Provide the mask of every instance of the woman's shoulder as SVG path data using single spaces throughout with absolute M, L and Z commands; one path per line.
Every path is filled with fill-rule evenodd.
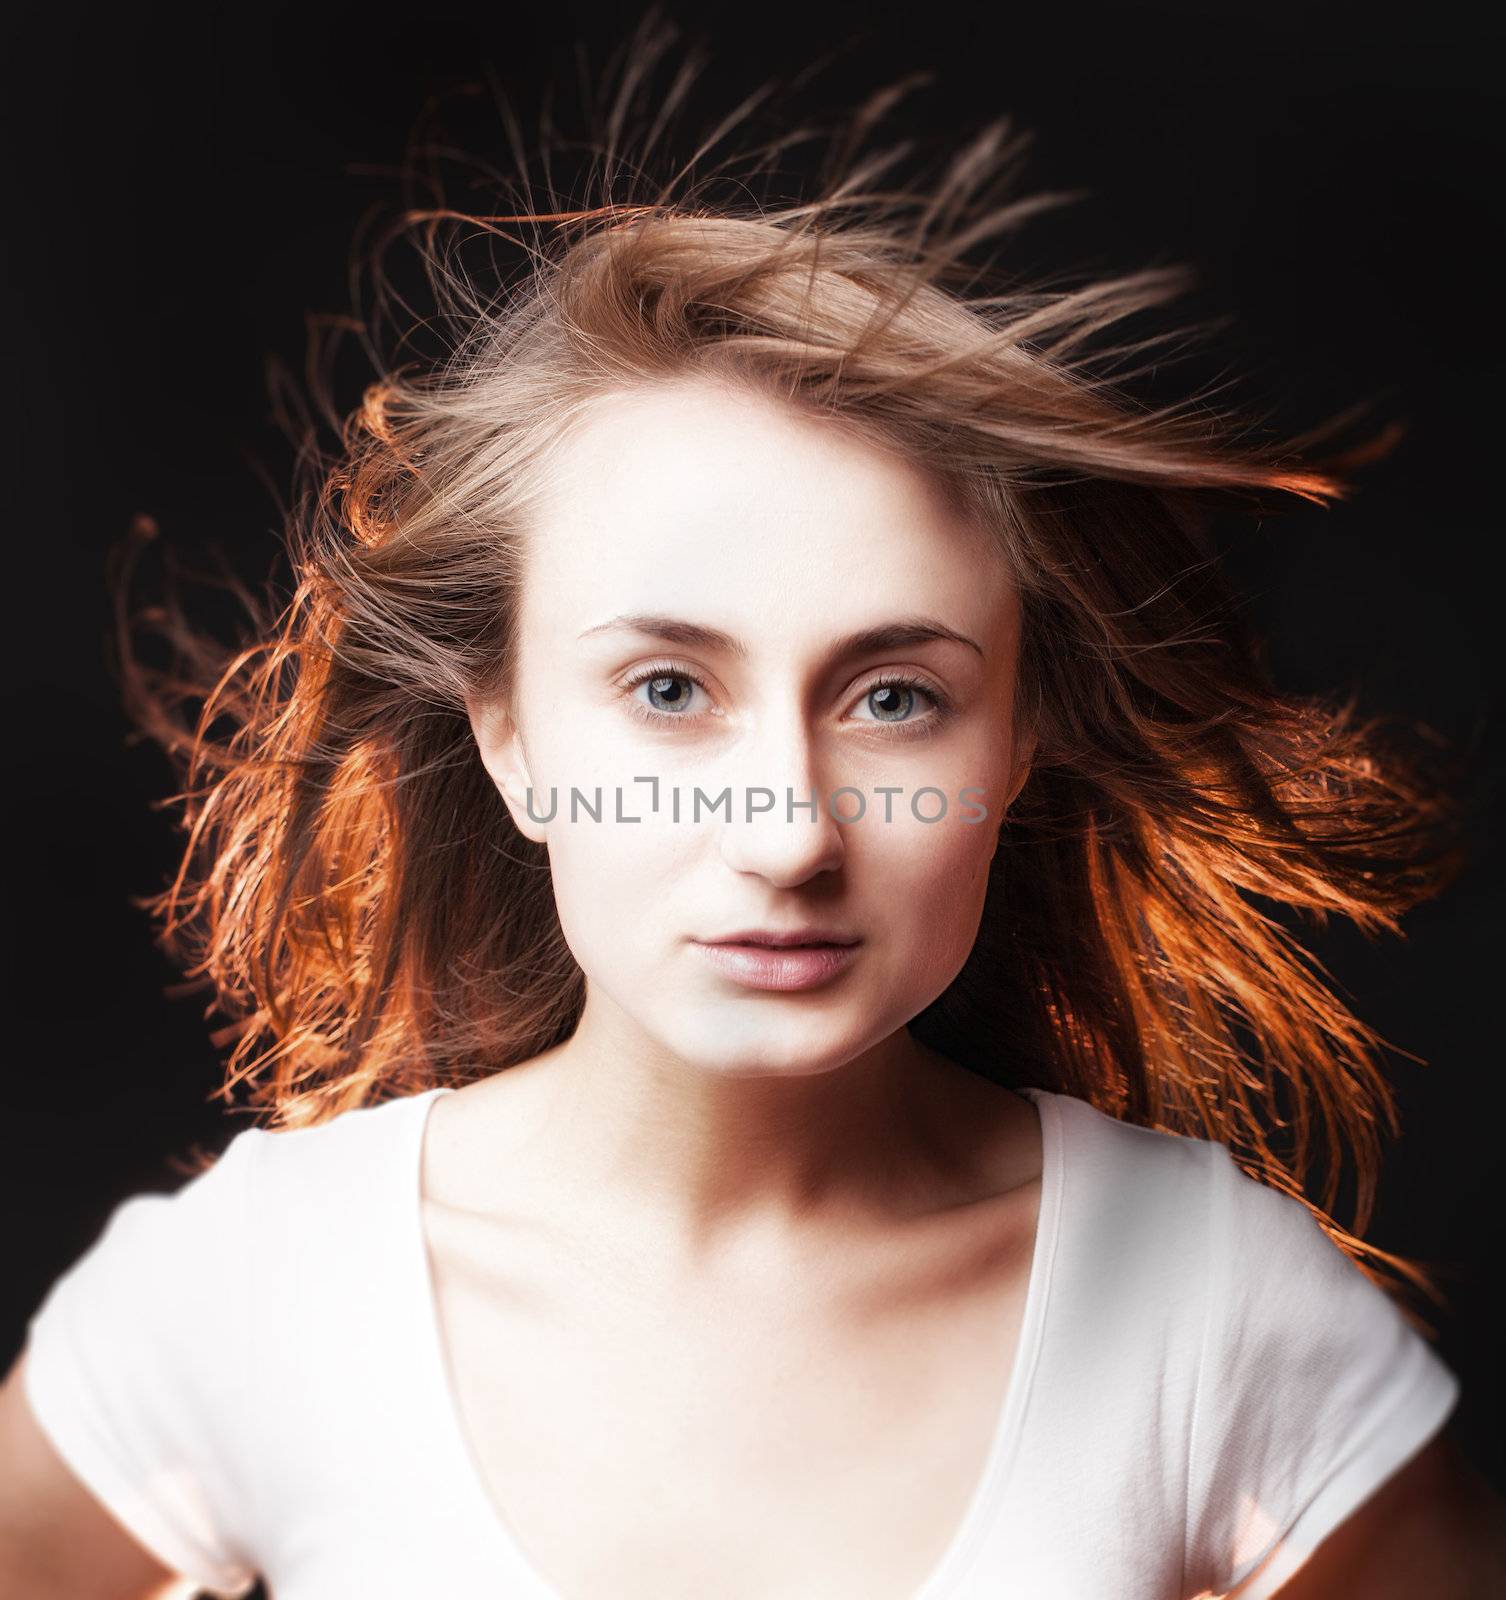
M 1415 1351 L 1404 1310 L 1344 1251 L 1307 1201 L 1249 1172 L 1222 1141 L 1129 1123 L 1073 1095 L 1030 1089 L 1038 1106 L 1079 1238 L 1098 1263 L 1131 1261 L 1137 1273 L 1151 1257 L 1173 1259 L 1198 1281 L 1210 1339 L 1221 1341 L 1221 1353 L 1257 1368 L 1280 1359 L 1287 1346 L 1321 1338 L 1336 1347 L 1349 1342 L 1389 1343 L 1396 1351 Z
M 240 1160 L 249 1168 L 252 1183 L 320 1187 L 335 1179 L 354 1183 L 358 1188 L 389 1178 L 405 1150 L 417 1157 L 418 1142 L 429 1103 L 445 1089 L 433 1088 L 414 1094 L 345 1109 L 321 1121 L 305 1125 L 249 1128 L 233 1137 L 221 1161 Z
M 1085 1382 L 1107 1365 L 1120 1381 L 1129 1369 L 1143 1373 L 1138 1387 L 1121 1381 L 1104 1406 L 1145 1391 L 1157 1426 L 1174 1417 L 1187 1463 L 1187 1575 L 1218 1594 L 1247 1579 L 1282 1539 L 1293 1550 L 1310 1550 L 1344 1515 L 1438 1429 L 1460 1396 L 1459 1379 L 1388 1294 L 1338 1244 L 1304 1201 L 1247 1172 L 1223 1142 L 1128 1123 L 1075 1096 L 1033 1090 L 1049 1141 L 1055 1133 L 1068 1234 L 1060 1255 L 1065 1303 L 1092 1310 L 1058 1356 L 1061 1384 L 1080 1397 Z M 1274 1593 L 1273 1569 L 1245 1594 Z
M 64 1273 L 58 1284 L 87 1283 L 95 1295 L 112 1285 L 140 1302 L 163 1304 L 174 1300 L 168 1289 L 177 1282 L 189 1296 L 216 1277 L 233 1283 L 262 1252 L 257 1245 L 289 1217 L 307 1235 L 321 1217 L 332 1218 L 370 1203 L 379 1191 L 404 1191 L 402 1155 L 433 1092 L 352 1109 L 316 1125 L 292 1129 L 246 1128 L 235 1134 L 216 1158 L 172 1191 L 142 1190 L 116 1201 L 92 1244 Z
M 1063 1248 L 1100 1282 L 1121 1280 L 1131 1296 L 1150 1274 L 1169 1289 L 1188 1291 L 1179 1316 L 1194 1302 L 1206 1306 L 1210 1324 L 1223 1320 L 1266 1329 L 1271 1342 L 1292 1338 L 1310 1319 L 1361 1310 L 1370 1329 L 1401 1313 L 1336 1242 L 1307 1202 L 1246 1170 L 1223 1141 L 1124 1121 L 1083 1099 L 1055 1091 L 1030 1090 L 1042 1117 L 1047 1181 L 1055 1170 L 1064 1222 Z
M 394 1242 L 405 1238 L 418 1212 L 420 1143 L 429 1104 L 441 1089 L 344 1110 L 323 1121 L 303 1126 L 247 1129 L 230 1142 L 220 1164 L 242 1167 L 241 1262 L 264 1297 L 284 1306 L 303 1306 L 312 1322 L 330 1317 L 331 1294 L 358 1291 L 361 1299 L 393 1270 Z
M 1308 1551 L 1439 1429 L 1460 1397 L 1461 1381 L 1431 1342 L 1414 1327 L 1401 1302 L 1368 1275 L 1334 1238 L 1307 1204 L 1243 1171 L 1227 1148 L 1212 1146 L 1204 1294 L 1205 1319 L 1195 1427 L 1190 1450 L 1189 1571 L 1225 1588 L 1244 1581 L 1280 1542 L 1288 1551 L 1288 1565 L 1267 1569 L 1247 1592 L 1263 1599 Z
M 1161 1241 L 1177 1238 L 1188 1244 L 1194 1232 L 1205 1244 L 1209 1264 L 1230 1263 L 1247 1286 L 1267 1271 L 1292 1281 L 1293 1268 L 1311 1290 L 1315 1279 L 1330 1280 L 1359 1272 L 1302 1200 L 1246 1170 L 1223 1141 L 1125 1121 L 1084 1099 L 1057 1091 L 1025 1090 L 1041 1109 L 1043 1128 L 1059 1152 L 1064 1178 L 1079 1201 L 1137 1218 L 1140 1233 L 1152 1222 Z
M 281 1131 L 248 1127 L 231 1138 L 218 1158 L 171 1192 L 139 1191 L 116 1202 L 92 1244 L 56 1278 L 28 1323 L 24 1382 L 30 1410 L 55 1449 L 114 1516 L 165 1563 L 218 1593 L 246 1593 L 252 1581 L 254 1483 L 328 1387 L 328 1349 L 352 1350 L 350 1334 L 403 1254 L 391 1248 L 403 1198 L 409 1191 L 404 1147 L 429 1094 L 348 1111 L 310 1127 Z M 280 1377 L 269 1389 L 262 1375 L 269 1369 Z
M 1076 1095 L 1032 1087 L 1022 1091 L 1035 1102 L 1040 1113 L 1048 1174 L 1054 1163 L 1076 1199 L 1143 1214 L 1146 1208 L 1186 1215 L 1189 1205 L 1198 1209 L 1213 1180 L 1212 1169 L 1227 1157 L 1227 1149 L 1216 1141 L 1126 1121 Z

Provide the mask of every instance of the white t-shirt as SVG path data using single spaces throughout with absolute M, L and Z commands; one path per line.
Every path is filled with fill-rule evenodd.
M 30 1323 L 27 1394 L 41 1426 L 78 1475 L 139 1541 L 187 1579 L 183 1592 L 242 1596 L 261 1573 L 274 1600 L 560 1600 L 500 1515 L 477 1473 L 453 1406 L 438 1330 L 419 1206 L 419 1154 L 425 1116 L 439 1089 L 349 1112 L 308 1130 L 241 1132 L 214 1166 L 170 1196 L 138 1195 L 119 1204 L 97 1242 L 55 1283 Z M 1458 1400 L 1459 1379 L 1298 1203 L 1244 1175 L 1219 1143 L 1126 1125 L 1075 1097 L 1027 1088 L 1042 1116 L 1044 1166 L 1040 1216 L 1023 1325 L 986 1465 L 945 1556 L 913 1599 L 1169 1600 L 1234 1591 L 1243 1600 L 1271 1595 L 1339 1522 L 1437 1432 Z

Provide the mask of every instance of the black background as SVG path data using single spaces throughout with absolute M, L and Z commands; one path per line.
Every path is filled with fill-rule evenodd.
M 579 40 L 597 63 L 636 15 L 567 4 L 550 12 L 452 4 L 401 11 L 306 2 L 225 10 L 147 7 L 100 17 L 37 8 L 11 29 L 5 290 L 11 498 L 3 566 L 9 660 L 5 698 L 11 1052 L 2 1083 L 7 1248 L 0 1358 L 19 1350 L 30 1309 L 125 1193 L 178 1182 L 172 1159 L 195 1144 L 217 1149 L 242 1125 L 207 1100 L 218 1070 L 198 1001 L 165 998 L 171 970 L 130 898 L 157 888 L 176 857 L 169 819 L 152 808 L 172 776 L 154 748 L 129 745 L 105 660 L 104 551 L 143 510 L 190 559 L 218 543 L 254 578 L 273 561 L 278 513 L 257 468 L 286 468 L 262 376 L 268 358 L 301 362 L 305 313 L 347 310 L 346 259 L 358 217 L 394 191 L 388 177 L 424 97 L 490 70 L 528 118 L 546 78 L 573 79 Z M 1283 681 L 1296 690 L 1358 688 L 1365 707 L 1423 720 L 1472 755 L 1477 784 L 1495 794 L 1503 762 L 1494 700 L 1500 593 L 1487 575 L 1500 528 L 1496 198 L 1499 174 L 1498 42 L 1466 25 L 1464 8 L 1204 3 L 669 8 L 713 49 L 702 102 L 714 108 L 848 40 L 848 52 L 822 75 L 834 107 L 919 66 L 938 76 L 905 115 L 920 130 L 953 137 L 1004 111 L 1035 132 L 1031 187 L 1088 189 L 1092 198 L 1021 245 L 1048 267 L 1188 261 L 1200 275 L 1192 309 L 1234 315 L 1217 349 L 1254 398 L 1300 426 L 1356 399 L 1380 396 L 1409 434 L 1351 502 L 1323 513 L 1301 509 L 1232 531 L 1229 558 Z M 1452 1269 L 1439 1349 L 1464 1381 L 1458 1429 L 1480 1468 L 1505 1488 L 1498 1318 L 1490 1275 L 1501 1253 L 1503 1092 L 1495 1020 L 1501 856 L 1481 826 L 1473 868 L 1443 899 L 1410 915 L 1406 939 L 1373 944 L 1335 928 L 1316 947 L 1363 1017 L 1427 1065 L 1393 1057 L 1406 1131 L 1391 1149 L 1372 1240 Z

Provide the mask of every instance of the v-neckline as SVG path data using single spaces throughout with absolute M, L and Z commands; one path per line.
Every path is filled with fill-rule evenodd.
M 422 1162 L 425 1132 L 433 1101 L 453 1089 L 444 1085 L 412 1096 L 412 1138 L 407 1153 L 411 1187 L 404 1187 L 407 1236 L 403 1257 L 412 1292 L 403 1299 L 413 1307 L 419 1410 L 433 1436 L 422 1457 L 440 1463 L 439 1480 L 431 1483 L 454 1511 L 458 1495 L 471 1503 L 462 1521 L 479 1529 L 488 1554 L 512 1585 L 507 1600 L 567 1600 L 535 1567 L 486 1485 L 460 1414 L 451 1380 L 423 1217 Z M 908 1600 L 952 1600 L 977 1556 L 1000 1507 L 1018 1453 L 1025 1416 L 1042 1347 L 1062 1212 L 1064 1123 L 1054 1091 L 1027 1087 L 1017 1089 L 1038 1107 L 1042 1133 L 1041 1190 L 1025 1305 L 1010 1375 L 996 1418 L 983 1468 L 943 1554 Z

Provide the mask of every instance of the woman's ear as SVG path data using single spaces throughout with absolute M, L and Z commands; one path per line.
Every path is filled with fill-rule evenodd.
M 535 843 L 545 843 L 548 826 L 529 814 L 532 782 L 520 732 L 505 703 L 501 701 L 480 702 L 467 699 L 468 716 L 482 762 L 506 804 L 519 831 Z M 551 810 L 546 796 L 534 795 L 531 808 L 538 813 Z
M 1027 780 L 1039 745 L 1038 738 L 1033 731 L 1018 732 L 1013 739 L 1012 769 L 1010 783 L 1003 808 L 1006 813 Z
M 1028 778 L 1039 743 L 1033 733 L 1021 733 L 1012 738 L 1013 751 L 1009 784 L 1000 814 L 995 836 L 995 844 L 992 854 L 996 855 L 1005 837 L 1008 810 Z

